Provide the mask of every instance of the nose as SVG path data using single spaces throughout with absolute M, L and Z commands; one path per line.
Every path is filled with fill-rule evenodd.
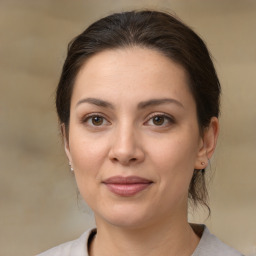
M 109 159 L 113 162 L 119 163 L 126 166 L 142 162 L 144 160 L 145 156 L 140 139 L 138 138 L 139 136 L 134 128 L 126 126 L 127 127 L 117 128 L 117 129 L 113 135 L 113 139 L 111 148 L 109 152 Z

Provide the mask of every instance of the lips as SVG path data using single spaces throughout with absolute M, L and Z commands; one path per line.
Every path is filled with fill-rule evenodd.
M 127 197 L 135 195 L 140 192 L 148 188 L 153 182 L 147 179 L 136 176 L 130 176 L 126 177 L 120 176 L 113 176 L 103 181 L 103 185 L 104 183 L 108 189 L 113 193 L 117 195 Z

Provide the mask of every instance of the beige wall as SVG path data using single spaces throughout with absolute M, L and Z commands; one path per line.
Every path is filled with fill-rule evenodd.
M 162 0 L 157 1 L 119 0 L 78 0 L 74 1 L 62 0 L 0 0 L 0 7 L 0 169 L 1 173 L 0 186 L 0 256 L 32 255 L 62 242 L 75 238 L 93 223 L 88 210 L 77 197 L 76 187 L 72 176 L 69 172 L 58 133 L 57 121 L 54 108 L 54 92 L 64 58 L 68 41 L 91 22 L 98 18 L 115 11 L 146 7 L 155 7 L 159 9 L 173 11 L 192 27 L 206 40 L 213 55 L 223 88 L 221 125 L 222 129 L 217 152 L 210 171 L 215 174 L 211 186 L 211 200 L 212 216 L 206 222 L 212 231 L 229 244 L 249 255 L 256 255 L 256 89 L 256 1 L 252 0 L 229 1 L 205 0 Z M 202 222 L 205 216 L 199 212 L 190 219 Z

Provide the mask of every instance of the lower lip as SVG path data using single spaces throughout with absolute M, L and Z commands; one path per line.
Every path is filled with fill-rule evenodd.
M 151 184 L 152 183 L 144 183 L 126 184 L 121 184 L 105 183 L 105 184 L 110 191 L 117 195 L 126 197 L 135 195 L 140 192 L 148 188 Z

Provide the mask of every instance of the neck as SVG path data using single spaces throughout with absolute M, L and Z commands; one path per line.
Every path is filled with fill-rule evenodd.
M 97 230 L 97 234 L 91 246 L 90 256 L 118 256 L 122 255 L 129 256 L 141 256 L 166 255 L 170 256 L 174 255 L 187 256 L 191 255 L 199 242 L 199 239 L 187 221 L 179 222 L 177 220 L 167 223 L 155 223 L 154 225 L 150 226 L 133 229 L 129 228 L 121 228 L 108 224 L 102 225 L 102 223 L 97 223 L 98 228 Z

